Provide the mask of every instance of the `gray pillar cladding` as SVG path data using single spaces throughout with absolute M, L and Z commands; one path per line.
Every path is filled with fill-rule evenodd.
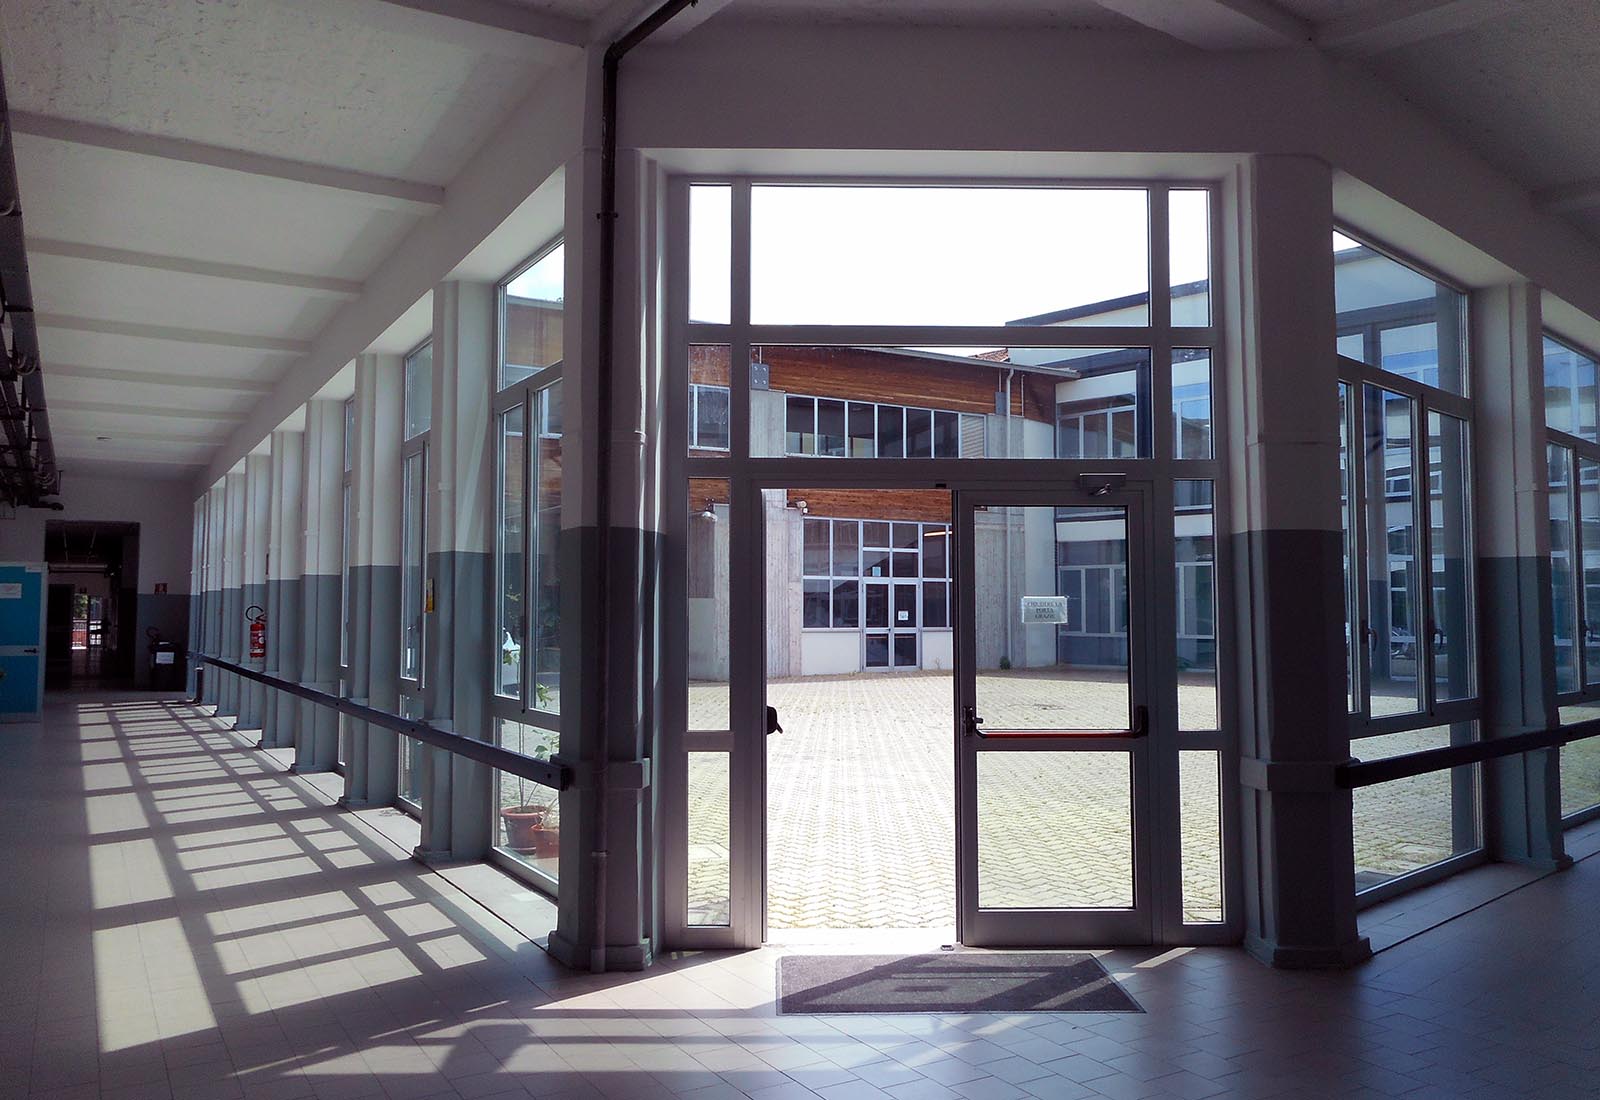
M 1560 724 L 1553 680 L 1545 671 L 1554 668 L 1541 304 L 1538 289 L 1525 283 L 1474 292 L 1470 306 L 1474 329 L 1473 386 L 1478 424 L 1489 427 L 1476 435 L 1476 490 L 1479 592 L 1483 623 L 1497 626 L 1482 633 L 1484 739 L 1544 730 Z M 1490 761 L 1484 769 L 1486 815 L 1485 845 L 1491 857 L 1546 868 L 1567 867 L 1560 817 L 1559 749 L 1550 749 Z
M 497 292 L 491 283 L 451 281 L 434 290 L 433 383 L 428 492 L 426 573 L 435 599 L 425 618 L 424 707 L 428 722 L 483 741 L 494 735 L 487 702 L 492 680 L 493 633 L 488 600 L 490 584 L 489 525 L 495 513 L 490 405 L 495 375 L 494 333 Z M 418 852 L 420 857 L 481 858 L 490 847 L 491 770 L 481 764 L 432 748 L 425 750 L 427 793 L 423 803 L 423 840 Z
M 265 659 L 251 656 L 252 617 L 266 617 L 268 536 L 271 492 L 271 460 L 268 454 L 253 454 L 246 457 L 246 504 L 242 598 L 245 610 L 245 641 L 242 664 L 258 671 L 265 671 Z M 241 700 L 238 727 L 242 729 L 263 729 L 267 687 L 257 681 L 244 681 L 241 686 Z
M 342 481 L 343 407 L 341 401 L 320 399 L 307 402 L 303 449 L 301 532 L 302 560 L 300 643 L 301 649 L 300 684 L 335 695 L 339 686 L 339 624 L 342 541 Z M 337 760 L 338 711 L 303 699 L 299 708 L 299 726 L 295 734 L 295 772 L 333 770 Z
M 242 657 L 244 640 L 243 565 L 246 501 L 245 474 L 241 471 L 228 473 L 225 478 L 222 612 L 219 657 L 236 664 Z M 238 716 L 241 691 L 241 679 L 232 673 L 220 673 L 219 698 L 217 714 L 224 717 Z
M 1247 286 L 1231 346 L 1242 359 L 1229 376 L 1233 556 L 1239 683 L 1250 686 L 1241 696 L 1242 845 L 1247 949 L 1275 966 L 1308 967 L 1347 966 L 1371 954 L 1355 923 L 1351 793 L 1334 788 L 1334 768 L 1349 758 L 1348 727 L 1341 674 L 1344 658 L 1337 387 L 1332 256 L 1332 177 L 1327 163 L 1298 156 L 1257 156 L 1242 174 L 1238 217 Z
M 352 575 L 358 602 L 353 617 L 352 679 L 362 676 L 354 667 L 364 654 L 365 697 L 369 706 L 394 714 L 399 706 L 400 489 L 403 388 L 401 356 L 364 354 L 356 362 L 356 423 L 352 499 L 357 510 L 353 533 L 355 567 Z M 389 730 L 368 726 L 353 730 L 351 772 L 358 772 L 356 788 L 346 788 L 349 805 L 390 805 L 397 799 L 398 736 Z
M 299 681 L 301 672 L 302 535 L 303 441 L 301 432 L 275 431 L 271 438 L 272 490 L 269 536 L 268 648 L 267 671 L 283 680 Z M 268 698 L 268 722 L 263 731 L 263 746 L 279 748 L 294 746 L 301 708 L 298 698 L 273 690 Z

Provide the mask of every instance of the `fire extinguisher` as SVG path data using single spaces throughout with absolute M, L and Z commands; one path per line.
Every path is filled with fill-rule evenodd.
M 266 655 L 266 612 L 258 605 L 252 605 L 246 609 L 245 615 L 249 623 L 249 646 L 248 655 L 250 660 L 263 660 Z

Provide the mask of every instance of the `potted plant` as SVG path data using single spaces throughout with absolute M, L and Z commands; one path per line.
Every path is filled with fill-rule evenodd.
M 502 808 L 500 812 L 504 825 L 507 847 L 513 852 L 542 859 L 556 857 L 559 852 L 559 808 L 556 800 L 557 792 L 518 777 L 516 804 Z M 557 748 L 557 735 L 551 731 L 534 730 L 535 740 L 523 746 L 530 755 L 547 760 Z M 542 685 L 537 688 L 542 704 L 545 691 Z

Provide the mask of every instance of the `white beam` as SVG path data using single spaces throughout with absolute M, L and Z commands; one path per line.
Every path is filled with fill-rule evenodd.
M 185 389 L 216 389 L 236 393 L 269 393 L 273 388 L 273 382 L 219 375 L 187 375 L 182 373 L 105 368 L 47 362 L 42 371 L 47 384 L 51 378 L 59 377 L 106 381 L 120 384 L 138 384 L 177 387 Z
M 52 441 L 63 437 L 80 439 L 99 440 L 100 435 L 107 437 L 106 442 L 120 442 L 135 441 L 146 447 L 174 446 L 189 447 L 208 447 L 214 444 L 216 439 L 215 435 L 178 435 L 168 431 L 153 432 L 124 430 L 108 427 L 88 427 L 51 424 Z
M 82 401 L 70 399 L 54 399 L 48 401 L 48 409 L 52 412 L 74 412 L 86 414 L 108 414 L 210 422 L 235 423 L 243 420 L 246 414 L 242 412 L 214 411 L 183 409 L 171 406 L 160 407 L 135 405 L 113 402 Z
M 1535 207 L 1544 213 L 1559 214 L 1578 212 L 1600 208 L 1600 179 L 1591 179 L 1546 189 L 1534 193 L 1533 200 Z
M 34 318 L 38 327 L 183 343 L 201 344 L 291 355 L 304 355 L 311 347 L 310 341 L 134 322 L 107 320 L 39 312 Z
M 14 110 L 10 116 L 12 132 L 61 142 L 120 151 L 148 157 L 198 165 L 284 181 L 360 199 L 372 205 L 430 212 L 444 203 L 444 187 L 391 178 L 158 135 L 135 133 L 104 126 Z
M 1204 49 L 1237 49 L 1290 46 L 1309 43 L 1313 36 L 1312 25 L 1267 0 L 1094 0 L 1100 6 L 1182 41 Z
M 147 269 L 308 291 L 322 295 L 348 299 L 359 296 L 363 285 L 358 281 L 279 271 L 236 264 L 215 262 L 46 238 L 27 238 L 26 247 L 28 254 L 45 255 Z
M 1522 6 L 1522 0 L 1391 0 L 1373 5 L 1370 9 L 1320 25 L 1314 34 L 1318 47 L 1354 56 L 1368 56 L 1464 30 L 1485 21 L 1513 13 Z

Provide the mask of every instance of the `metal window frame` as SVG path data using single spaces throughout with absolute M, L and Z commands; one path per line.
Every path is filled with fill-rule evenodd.
M 730 488 L 730 588 L 733 605 L 763 607 L 761 489 L 793 487 L 1012 488 L 1070 483 L 1082 473 L 1118 472 L 1153 482 L 1154 574 L 1163 586 L 1176 583 L 1168 518 L 1175 513 L 1173 484 L 1180 479 L 1213 483 L 1218 618 L 1231 608 L 1231 543 L 1222 536 L 1231 503 L 1226 458 L 1215 446 L 1210 459 L 1175 459 L 1173 433 L 1151 430 L 1151 457 L 1125 460 L 833 459 L 751 456 L 749 370 L 735 367 L 730 374 L 730 451 L 713 456 L 689 456 L 685 438 L 689 346 L 715 344 L 728 347 L 730 364 L 748 364 L 752 346 L 790 344 L 970 347 L 1148 348 L 1151 357 L 1150 420 L 1170 418 L 1172 349 L 1205 348 L 1212 353 L 1213 439 L 1227 439 L 1228 403 L 1217 399 L 1229 368 L 1223 318 L 1227 316 L 1223 184 L 1214 179 L 1105 181 L 706 175 L 670 176 L 666 187 L 667 307 L 663 530 L 667 547 L 664 599 L 668 635 L 661 786 L 663 926 L 667 944 L 683 948 L 754 946 L 765 939 L 765 828 L 764 625 L 756 615 L 731 615 L 729 626 L 733 661 L 729 731 L 687 731 L 685 660 L 687 625 L 683 580 L 689 478 L 725 479 Z M 1144 326 L 778 326 L 750 324 L 750 199 L 753 186 L 801 184 L 1083 189 L 1136 188 L 1148 193 L 1149 313 Z M 1182 921 L 1177 825 L 1181 750 L 1219 751 L 1224 791 L 1238 782 L 1237 721 L 1231 634 L 1218 622 L 1219 722 L 1216 730 L 1174 732 L 1172 759 L 1157 761 L 1157 796 L 1145 829 L 1170 825 L 1172 850 L 1162 871 L 1169 893 L 1155 920 L 1156 943 L 1233 943 L 1243 931 L 1237 800 L 1222 799 L 1223 922 L 1186 924 Z M 730 751 L 730 924 L 716 927 L 689 926 L 686 918 L 687 751 Z M 690 322 L 688 306 L 689 190 L 695 184 L 730 187 L 730 322 Z M 1210 220 L 1209 323 L 1201 327 L 1171 325 L 1169 192 L 1207 191 Z M 1153 701 L 1152 718 L 1177 731 L 1176 630 L 1171 600 L 1155 599 L 1152 629 L 1164 688 Z

